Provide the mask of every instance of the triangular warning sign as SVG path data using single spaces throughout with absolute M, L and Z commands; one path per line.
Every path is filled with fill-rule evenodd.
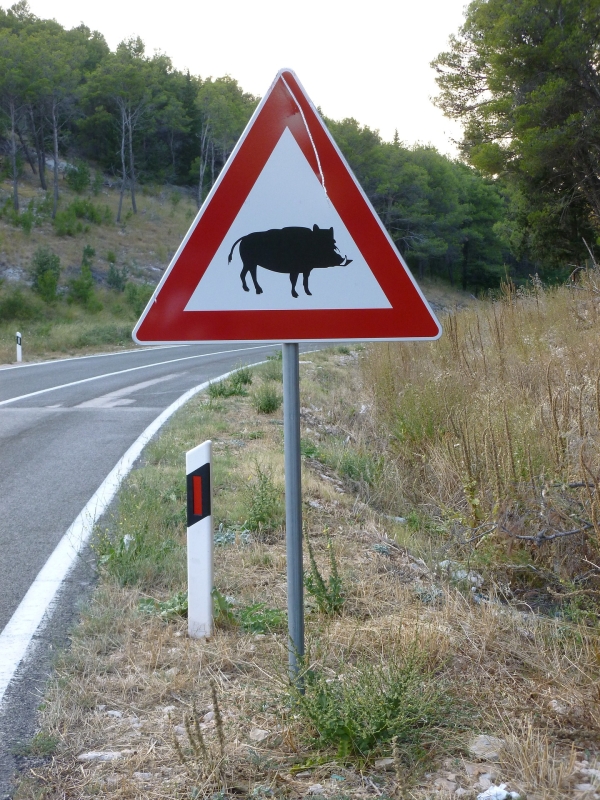
M 140 344 L 254 341 L 322 341 L 436 339 L 442 330 L 397 250 L 294 73 L 283 69 L 258 107 L 135 328 L 133 338 Z

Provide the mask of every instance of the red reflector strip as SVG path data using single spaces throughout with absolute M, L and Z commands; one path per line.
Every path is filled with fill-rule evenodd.
M 198 475 L 193 476 L 193 512 L 195 516 L 202 516 L 202 477 Z

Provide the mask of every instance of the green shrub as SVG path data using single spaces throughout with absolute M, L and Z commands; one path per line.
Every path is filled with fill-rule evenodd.
M 283 514 L 282 491 L 274 482 L 271 471 L 263 468 L 255 461 L 255 475 L 247 487 L 250 509 L 244 524 L 245 528 L 250 531 L 265 532 L 275 530 L 283 522 Z
M 208 394 L 211 399 L 223 397 L 240 396 L 247 396 L 246 386 L 251 383 L 252 379 L 251 369 L 243 368 L 237 371 L 226 380 L 209 384 L 208 390 Z
M 102 310 L 102 305 L 96 295 L 94 288 L 94 280 L 91 269 L 92 260 L 95 255 L 95 251 L 91 246 L 87 245 L 83 248 L 81 271 L 79 277 L 71 279 L 68 286 L 68 302 L 77 302 L 86 307 L 89 311 L 96 312 Z
M 136 317 L 140 316 L 151 296 L 153 291 L 153 286 L 136 284 L 128 282 L 125 287 L 125 300 L 132 309 Z
M 445 733 L 448 738 L 457 727 L 458 714 L 454 709 L 452 700 L 437 677 L 428 672 L 423 659 L 413 655 L 403 660 L 387 655 L 385 663 L 378 665 L 366 660 L 355 664 L 345 663 L 339 665 L 338 673 L 332 680 L 330 671 L 309 669 L 304 673 L 303 693 L 293 689 L 296 713 L 310 726 L 308 734 L 311 747 L 321 750 L 335 750 L 337 757 L 343 760 L 353 757 L 365 758 L 370 755 L 385 752 L 394 740 L 396 752 L 408 763 L 422 759 L 430 746 L 440 743 Z
M 65 171 L 65 181 L 70 188 L 78 193 L 82 192 L 90 186 L 91 180 L 90 170 L 86 163 L 82 161 L 78 161 L 72 165 L 68 165 Z
M 239 367 L 236 371 L 231 377 L 230 379 L 235 385 L 244 386 L 250 385 L 252 382 L 252 370 L 248 367 Z
M 104 180 L 102 173 L 99 171 L 95 171 L 94 178 L 91 187 L 93 193 L 96 197 L 102 189 L 103 184 Z
M 283 398 L 281 394 L 271 382 L 266 382 L 259 386 L 252 396 L 252 403 L 255 409 L 258 413 L 271 414 L 278 410 L 282 406 Z
M 85 347 L 100 344 L 125 344 L 131 342 L 131 325 L 124 324 L 106 323 L 108 324 L 98 325 L 88 328 L 79 334 L 75 342 L 75 346 L 80 347 Z
M 47 302 L 53 302 L 56 298 L 58 282 L 61 268 L 59 256 L 43 246 L 36 250 L 33 256 L 29 273 L 32 281 L 32 289 L 37 293 Z
M 267 361 L 258 368 L 262 378 L 266 381 L 270 381 L 281 382 L 283 378 L 282 369 L 282 359 L 281 350 L 276 356 L 267 356 Z
M 377 479 L 381 474 L 383 466 L 382 459 L 373 457 L 370 453 L 358 451 L 347 446 L 342 452 L 338 460 L 337 469 L 341 475 L 357 482 L 362 482 L 371 486 L 375 484 Z
M 127 282 L 129 272 L 126 266 L 120 269 L 113 263 L 110 264 L 107 276 L 107 283 L 109 287 L 118 292 L 124 292 Z
M 83 221 L 93 223 L 98 225 L 103 224 L 109 224 L 111 220 L 110 210 L 107 205 L 102 208 L 95 205 L 92 201 L 82 198 L 78 198 L 71 202 L 66 209 L 57 212 L 54 222 L 55 232 L 60 236 L 74 236 L 87 230 L 89 226 L 85 225 Z
M 308 593 L 314 597 L 320 612 L 331 615 L 339 614 L 344 604 L 344 596 L 341 579 L 338 570 L 331 538 L 328 537 L 327 547 L 330 564 L 330 574 L 326 582 L 318 569 L 309 535 L 305 535 L 309 557 L 310 569 L 304 573 L 304 585 Z
M 17 321 L 24 321 L 34 319 L 40 316 L 41 309 L 28 297 L 19 289 L 14 289 L 9 293 L 0 297 L 0 322 Z

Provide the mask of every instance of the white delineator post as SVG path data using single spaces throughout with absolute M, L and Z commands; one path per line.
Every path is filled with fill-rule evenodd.
M 17 362 L 22 362 L 22 340 L 21 333 L 17 331 L 16 336 L 16 358 Z
M 207 441 L 186 453 L 187 497 L 187 552 L 188 574 L 188 633 L 191 638 L 211 637 L 213 625 L 213 607 L 212 600 L 213 578 L 213 529 L 212 506 L 211 465 L 212 441 Z

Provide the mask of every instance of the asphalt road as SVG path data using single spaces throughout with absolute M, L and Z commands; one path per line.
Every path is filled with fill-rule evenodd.
M 238 365 L 258 362 L 274 351 L 275 345 L 235 344 L 182 346 L 143 349 L 127 352 L 0 369 L 0 632 L 4 628 L 43 565 L 77 515 L 125 451 L 160 412 L 190 388 L 227 372 Z M 0 799 L 11 795 L 11 774 L 15 768 L 14 745 L 33 734 L 34 713 L 54 649 L 66 641 L 66 631 L 80 599 L 86 595 L 94 576 L 83 558 L 67 582 L 50 621 L 41 632 L 32 657 L 23 665 L 0 706 Z

